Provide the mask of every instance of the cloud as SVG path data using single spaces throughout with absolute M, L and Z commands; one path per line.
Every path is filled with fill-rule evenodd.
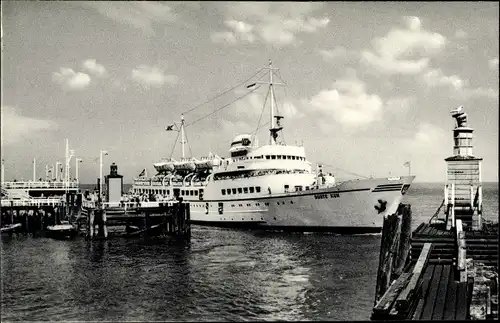
M 429 123 L 421 123 L 418 127 L 418 129 L 414 136 L 410 139 L 406 139 L 403 146 L 410 152 L 419 153 L 423 151 L 431 152 L 435 152 L 436 150 L 440 150 L 441 146 L 438 144 L 445 142 L 446 137 L 447 133 L 439 127 Z
M 443 35 L 422 30 L 420 19 L 417 17 L 403 17 L 407 28 L 394 28 L 387 33 L 384 37 L 377 38 L 373 40 L 373 48 L 370 50 L 365 50 L 361 52 L 361 61 L 381 73 L 388 74 L 417 74 L 421 72 L 428 66 L 429 60 L 428 56 L 434 55 L 440 52 L 446 46 L 446 39 Z
M 141 65 L 136 68 L 132 70 L 131 76 L 132 80 L 146 87 L 162 87 L 165 83 L 173 85 L 178 83 L 178 78 L 174 75 L 165 75 L 163 71 L 156 67 L 150 67 L 146 65 Z
M 441 69 L 430 69 L 422 75 L 423 82 L 430 88 L 447 88 L 452 91 L 451 94 L 454 98 L 463 100 L 480 97 L 492 99 L 498 99 L 498 89 L 478 87 L 474 88 L 469 87 L 469 83 L 456 75 L 452 75 L 450 76 L 444 75 Z
M 228 43 L 245 42 L 253 43 L 257 37 L 252 33 L 253 25 L 246 23 L 242 21 L 230 20 L 226 20 L 225 25 L 232 30 L 230 31 L 215 32 L 211 34 L 211 37 L 214 42 L 224 42 Z
M 388 111 L 396 112 L 399 113 L 408 111 L 410 109 L 411 105 L 415 103 L 416 99 L 413 95 L 409 97 L 390 97 L 386 102 L 385 107 L 386 107 Z
M 96 10 L 104 16 L 120 23 L 127 24 L 135 28 L 141 29 L 146 35 L 150 36 L 155 34 L 155 27 L 158 25 L 164 25 L 175 21 L 178 19 L 178 15 L 172 11 L 171 7 L 164 2 L 144 1 L 90 1 L 86 1 L 84 2 L 80 2 L 79 4 Z
M 425 73 L 423 75 L 423 81 L 430 87 L 450 87 L 456 90 L 463 89 L 466 84 L 459 76 L 455 75 L 448 76 L 444 75 L 441 69 L 430 69 Z
M 356 79 L 349 80 L 339 80 L 334 83 L 332 89 L 322 91 L 313 97 L 308 103 L 312 110 L 326 117 L 332 118 L 339 123 L 349 128 L 354 128 L 366 125 L 381 118 L 381 114 L 383 106 L 383 101 L 378 95 L 366 93 L 364 83 Z
M 342 46 L 338 46 L 333 49 L 328 50 L 326 49 L 322 49 L 318 51 L 325 61 L 334 61 L 338 59 L 346 59 L 356 54 L 356 52 L 354 51 L 349 50 Z
M 59 72 L 54 72 L 52 76 L 52 80 L 56 83 L 61 85 L 65 90 L 82 90 L 86 88 L 90 84 L 91 80 L 89 75 L 85 73 L 80 72 L 76 73 L 73 69 L 61 67 Z
M 497 70 L 498 72 L 499 62 L 499 58 L 497 57 L 495 57 L 493 58 L 488 61 L 488 66 L 493 70 Z
M 468 34 L 464 31 L 460 29 L 456 31 L 454 36 L 456 37 L 454 38 L 460 39 L 464 39 L 468 37 Z
M 292 45 L 297 43 L 297 35 L 303 33 L 313 33 L 327 26 L 330 20 L 326 17 L 318 18 L 310 16 L 313 11 L 321 8 L 322 3 L 297 3 L 291 6 L 280 3 L 261 3 L 239 2 L 231 4 L 227 14 L 230 19 L 225 20 L 225 24 L 229 30 L 223 31 L 218 31 L 211 34 L 212 40 L 216 42 L 225 42 L 230 44 L 241 43 L 253 43 L 257 40 L 261 42 L 282 46 Z
M 86 59 L 82 64 L 82 68 L 92 74 L 98 76 L 103 76 L 106 74 L 106 70 L 103 65 L 96 63 L 98 62 L 94 59 Z
M 481 97 L 496 100 L 498 101 L 499 97 L 499 93 L 498 88 L 494 89 L 495 88 L 489 88 L 477 87 L 479 88 L 466 89 L 461 93 L 459 93 L 459 97 L 463 98 L 464 99 L 476 98 Z
M 53 121 L 41 119 L 26 117 L 19 114 L 14 107 L 1 105 L 1 128 L 2 134 L 1 136 L 2 144 L 9 145 L 22 142 L 42 132 L 55 130 L 57 128 L 57 124 Z

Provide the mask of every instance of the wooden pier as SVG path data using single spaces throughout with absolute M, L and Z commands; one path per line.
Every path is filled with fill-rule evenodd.
M 408 228 L 403 224 L 411 220 L 411 209 L 409 205 L 401 205 L 397 213 L 386 218 L 384 224 L 377 281 L 375 305 L 371 316 L 371 320 L 445 320 L 498 319 L 498 223 L 482 223 L 481 230 L 465 231 L 461 220 L 457 219 L 451 231 L 446 229 L 446 223 L 422 223 L 411 233 L 409 253 L 406 252 Z M 401 272 L 401 264 L 405 265 Z
M 72 216 L 76 215 L 79 207 L 78 203 L 81 202 L 81 197 L 76 199 L 74 194 L 70 194 L 67 199 L 57 198 L 40 198 L 18 199 L 0 199 L 1 211 L 1 216 L 0 221 L 2 228 L 2 233 L 14 234 L 13 233 L 33 234 L 33 235 L 45 232 L 48 226 L 59 224 L 63 221 L 70 220 Z
M 180 201 L 156 202 L 104 202 L 104 203 L 84 201 L 81 215 L 78 219 L 78 223 L 79 231 L 83 233 L 88 239 L 105 239 L 118 236 L 130 237 L 141 236 L 151 236 L 166 235 L 189 239 L 191 234 L 190 221 L 190 204 Z M 118 228 L 121 227 L 122 230 L 110 230 Z

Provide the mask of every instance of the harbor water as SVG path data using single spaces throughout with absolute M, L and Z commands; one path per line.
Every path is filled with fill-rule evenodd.
M 65 241 L 19 236 L 2 236 L 1 260 L 2 296 L 1 321 L 36 321 L 41 320 L 70 321 L 174 321 L 317 320 L 368 320 L 373 306 L 380 240 L 380 235 L 354 236 L 340 236 L 320 234 L 289 234 L 210 228 L 194 226 L 191 242 L 176 241 L 172 238 L 140 239 L 118 239 L 90 242 L 80 237 L 70 241 Z M 443 184 L 414 183 L 403 200 L 412 205 L 414 229 L 420 222 L 427 221 L 440 205 L 443 198 Z M 483 183 L 485 219 L 498 221 L 498 183 Z

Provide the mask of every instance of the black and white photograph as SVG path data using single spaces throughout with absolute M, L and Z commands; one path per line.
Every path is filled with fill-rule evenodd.
M 0 198 L 1 258 L 1 322 L 128 322 L 315 321 L 498 320 L 499 116 L 499 2 L 339 1 L 1 1 L 1 183 Z

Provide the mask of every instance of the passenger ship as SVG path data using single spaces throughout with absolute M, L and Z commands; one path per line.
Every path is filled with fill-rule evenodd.
M 394 213 L 415 176 L 361 179 L 336 182 L 335 177 L 324 173 L 321 166 L 313 168 L 308 160 L 303 146 L 287 145 L 278 138 L 283 128 L 280 122 L 283 117 L 275 114 L 273 87 L 278 84 L 272 82 L 275 71 L 270 62 L 266 68 L 269 72 L 269 82 L 259 82 L 269 85 L 270 109 L 270 137 L 269 144 L 260 146 L 256 143 L 255 136 L 250 134 L 243 134 L 236 136 L 230 145 L 229 152 L 230 156 L 225 158 L 214 155 L 198 158 L 183 158 L 177 161 L 171 158 L 152 164 L 158 173 L 152 177 L 142 176 L 135 178 L 132 193 L 160 194 L 169 199 L 180 198 L 191 203 L 191 223 L 224 227 L 235 227 L 268 229 L 288 231 L 323 231 L 352 234 L 377 233 L 381 231 L 384 216 Z M 184 146 L 184 116 L 179 124 L 175 123 L 176 130 L 181 132 L 181 142 Z M 171 125 L 167 130 L 173 130 Z

